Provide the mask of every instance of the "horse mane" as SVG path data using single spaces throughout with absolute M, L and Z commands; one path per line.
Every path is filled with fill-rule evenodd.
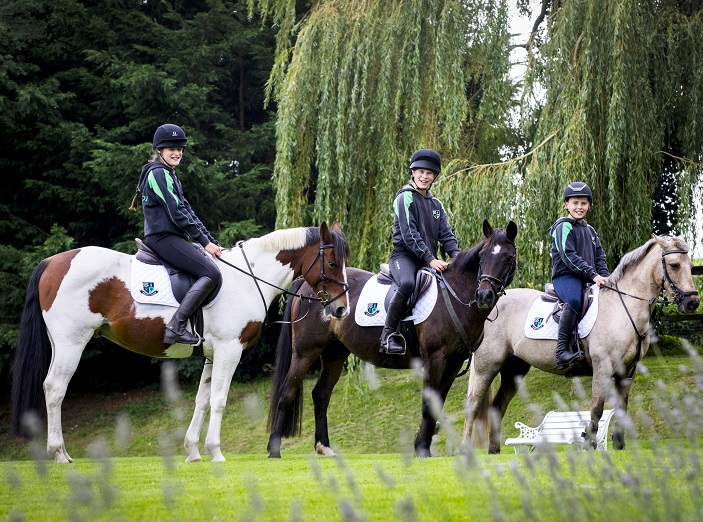
M 299 227 L 295 228 L 277 230 L 258 238 L 254 238 L 247 240 L 267 251 L 276 252 L 286 250 L 297 250 L 303 247 L 320 242 L 320 232 L 318 227 Z M 335 253 L 337 257 L 336 261 L 340 260 L 342 255 L 344 259 L 348 259 L 349 253 L 349 246 L 347 241 L 343 234 L 336 231 L 331 231 L 332 239 Z
M 470 248 L 466 250 L 460 251 L 450 264 L 447 270 L 451 270 L 454 267 L 459 270 L 464 271 L 471 269 L 477 269 L 480 259 L 479 255 L 487 240 L 485 237 L 481 241 Z
M 625 271 L 628 267 L 637 263 L 647 255 L 657 244 L 656 240 L 653 237 L 641 246 L 624 255 L 620 262 L 610 275 L 608 279 L 613 284 L 619 281 L 623 276 Z M 688 246 L 686 242 L 680 238 L 676 237 L 665 237 L 673 243 L 674 249 L 684 250 L 688 250 Z

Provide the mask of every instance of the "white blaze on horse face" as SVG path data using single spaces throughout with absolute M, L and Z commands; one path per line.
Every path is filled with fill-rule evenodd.
M 501 250 L 501 246 L 500 245 L 496 245 L 495 247 L 494 245 L 493 252 L 492 250 L 493 255 L 497 255 Z

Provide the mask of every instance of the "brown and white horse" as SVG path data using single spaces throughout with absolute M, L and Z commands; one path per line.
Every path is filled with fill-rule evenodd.
M 141 303 L 134 300 L 129 287 L 133 256 L 99 247 L 86 247 L 57 254 L 42 261 L 31 276 L 20 326 L 20 332 L 13 371 L 13 429 L 20 434 L 28 412 L 40 413 L 45 402 L 48 428 L 47 452 L 58 463 L 73 462 L 66 450 L 61 425 L 61 407 L 68 384 L 77 367 L 86 344 L 94 336 L 104 337 L 129 350 L 152 357 L 179 358 L 191 356 L 192 347 L 177 344 L 170 346 L 163 343 L 164 329 L 176 309 L 171 306 Z M 276 231 L 262 237 L 251 239 L 234 248 L 224 250 L 221 259 L 223 282 L 219 295 L 213 304 L 203 310 L 203 353 L 212 364 L 205 364 L 197 395 L 194 415 L 185 438 L 187 461 L 201 461 L 198 445 L 200 432 L 209 406 L 210 418 L 205 447 L 215 461 L 224 461 L 220 446 L 221 422 L 231 380 L 244 349 L 253 346 L 260 338 L 267 311 L 275 297 L 290 288 L 294 279 L 300 276 L 313 288 L 328 318 L 341 319 L 348 314 L 346 271 L 348 245 L 337 223 L 330 228 L 324 222 L 320 227 L 296 228 Z

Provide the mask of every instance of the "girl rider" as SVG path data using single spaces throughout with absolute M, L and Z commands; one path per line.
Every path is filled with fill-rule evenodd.
M 203 340 L 186 329 L 187 320 L 209 296 L 219 290 L 222 280 L 221 274 L 212 256 L 219 257 L 223 250 L 194 212 L 184 195 L 182 186 L 175 169 L 180 165 L 187 142 L 185 132 L 178 125 L 164 124 L 156 129 L 153 139 L 154 154 L 149 162 L 142 167 L 137 193 L 141 193 L 144 212 L 144 231 L 146 244 L 171 264 L 196 276 L 197 280 L 185 296 L 165 329 L 164 342 L 169 345 L 177 343 L 197 345 Z M 191 241 L 195 241 L 204 248 L 195 248 Z
M 395 332 L 406 310 L 406 304 L 414 289 L 416 272 L 422 267 L 427 265 L 439 272 L 444 271 L 449 263 L 437 258 L 438 242 L 442 243 L 447 254 L 452 257 L 459 253 L 458 243 L 447 220 L 447 216 L 442 203 L 430 193 L 430 187 L 441 171 L 441 160 L 436 151 L 429 149 L 420 149 L 413 154 L 409 167 L 410 182 L 399 191 L 394 202 L 394 223 L 393 248 L 389 262 L 391 274 L 397 286 L 396 290 L 390 301 L 381 338 L 380 353 L 403 354 L 405 350 L 401 335 Z
M 592 207 L 592 191 L 586 183 L 576 182 L 568 185 L 564 191 L 564 206 L 569 216 L 560 218 L 550 227 L 549 232 L 552 239 L 551 255 L 552 259 L 552 283 L 557 294 L 564 303 L 559 325 L 556 355 L 557 370 L 567 370 L 576 360 L 579 354 L 570 351 L 569 346 L 581 306 L 582 290 L 587 283 L 602 285 L 610 274 L 607 267 L 606 258 L 596 231 L 584 220 Z

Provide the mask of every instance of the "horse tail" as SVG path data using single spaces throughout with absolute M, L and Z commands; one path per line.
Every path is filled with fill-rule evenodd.
M 489 406 L 493 392 L 493 385 L 492 383 L 487 391 L 483 396 L 483 399 L 476 404 L 475 408 L 473 424 L 471 435 L 471 445 L 475 448 L 486 448 L 490 435 Z M 472 358 L 470 372 L 468 387 L 468 394 L 472 393 L 476 380 L 474 368 L 474 363 L 475 359 Z
M 291 364 L 293 351 L 292 334 L 291 311 L 293 300 L 292 295 L 287 301 L 284 309 L 283 322 L 277 345 L 271 396 L 267 426 L 269 433 L 273 432 L 279 420 L 279 415 L 283 414 L 285 420 L 281 436 L 288 437 L 299 435 L 302 431 L 303 395 L 303 383 L 301 382 L 292 401 L 288 405 L 285 411 L 279 411 L 279 402 L 282 397 L 284 387 Z M 302 278 L 293 282 L 291 293 L 297 293 L 304 282 Z
M 27 437 L 31 435 L 30 430 L 24 427 L 24 422 L 27 415 L 33 414 L 41 418 L 45 407 L 45 399 L 43 391 L 43 383 L 47 375 L 51 360 L 51 348 L 39 301 L 39 285 L 41 277 L 49 264 L 49 260 L 44 260 L 34 269 L 29 282 L 25 302 L 20 322 L 19 334 L 12 373 L 12 429 L 14 434 Z

